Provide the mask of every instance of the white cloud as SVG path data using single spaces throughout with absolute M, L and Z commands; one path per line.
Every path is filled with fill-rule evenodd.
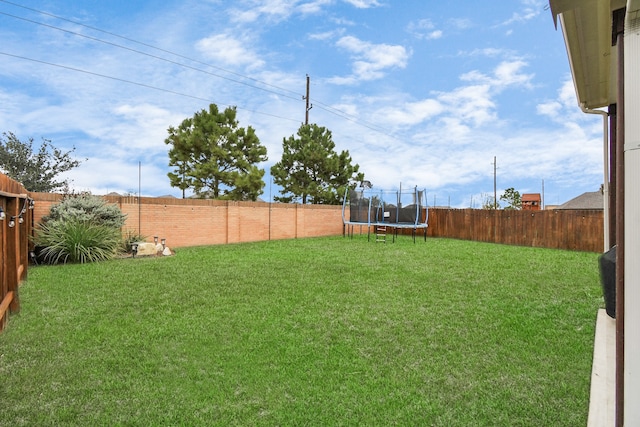
M 166 185 L 167 179 L 167 171 L 163 166 L 144 161 L 136 162 L 116 161 L 110 156 L 92 156 L 78 168 L 61 175 L 62 179 L 70 178 L 72 188 L 76 191 L 89 191 L 94 194 L 102 195 L 114 192 L 121 194 L 131 193 L 136 194 L 140 188 L 143 195 L 164 195 L 172 193 L 177 196 L 179 190 L 168 190 Z
M 551 120 L 564 125 L 584 119 L 584 114 L 579 110 L 574 89 L 573 81 L 568 76 L 557 92 L 557 98 L 540 103 L 536 107 L 536 112 L 541 115 L 549 117 Z
M 475 70 L 466 73 L 461 76 L 461 80 L 466 81 L 483 83 L 484 84 L 489 84 L 497 90 L 501 90 L 510 86 L 519 86 L 531 88 L 531 81 L 535 75 L 531 74 L 525 74 L 520 71 L 529 64 L 521 60 L 515 60 L 511 61 L 503 61 L 496 66 L 493 71 L 493 75 L 487 75 Z
M 434 100 L 426 100 L 412 105 L 415 106 L 429 106 L 429 110 L 403 110 L 403 115 L 397 114 L 393 116 L 401 122 L 417 123 L 425 119 L 440 116 L 440 120 L 448 126 L 452 127 L 457 135 L 465 134 L 468 127 L 477 128 L 496 121 L 498 118 L 494 96 L 511 86 L 529 88 L 533 76 L 520 72 L 527 64 L 521 61 L 505 62 L 498 63 L 492 74 L 488 75 L 476 70 L 465 73 L 460 76 L 461 82 L 469 83 L 447 92 L 436 92 Z M 407 114 L 408 111 L 427 111 L 431 112 L 422 117 L 417 114 Z M 412 117 L 413 121 L 407 118 Z
M 322 12 L 324 7 L 333 4 L 335 0 L 313 0 L 304 2 L 300 0 L 255 0 L 241 2 L 241 7 L 237 6 L 229 10 L 229 14 L 231 18 L 232 22 L 244 24 L 258 22 L 281 22 L 296 14 L 305 15 L 317 14 Z
M 577 100 L 574 83 L 569 77 L 563 84 L 559 92 L 559 96 L 558 98 L 563 105 L 567 107 L 575 107 L 577 104 Z
M 256 0 L 249 2 L 241 2 L 239 6 L 230 10 L 229 13 L 233 22 L 242 23 L 247 23 L 256 22 L 257 20 L 278 21 L 285 19 L 293 13 L 295 5 L 298 3 L 298 0 Z
M 475 57 L 477 56 L 491 58 L 512 56 L 513 52 L 504 49 L 496 48 L 478 48 L 471 51 L 459 51 L 457 56 L 470 57 Z
M 363 9 L 381 6 L 381 4 L 376 0 L 343 0 L 347 3 L 357 8 Z
M 508 25 L 516 23 L 522 23 L 530 20 L 538 16 L 541 13 L 546 3 L 539 0 L 523 0 L 522 2 L 524 6 L 522 10 L 517 12 L 514 12 L 510 18 L 502 23 L 501 25 Z
M 471 20 L 466 18 L 453 18 L 448 21 L 452 27 L 458 29 L 458 30 L 462 30 L 470 28 L 472 24 Z
M 352 85 L 357 84 L 359 80 L 358 80 L 356 76 L 352 75 L 348 76 L 338 76 L 332 77 L 326 80 L 330 83 L 341 86 Z
M 383 108 L 378 114 L 381 122 L 388 123 L 393 126 L 400 126 L 415 125 L 438 115 L 444 111 L 442 103 L 437 100 L 431 99 L 427 99 L 414 102 L 409 102 L 392 107 Z
M 351 27 L 357 25 L 355 21 L 347 19 L 343 17 L 331 17 L 329 21 L 337 25 L 343 26 L 347 26 Z
M 314 33 L 309 35 L 309 39 L 314 40 L 318 40 L 323 41 L 332 39 L 343 34 L 344 34 L 345 30 L 343 29 L 337 29 L 333 30 L 319 33 Z
M 562 126 L 547 129 L 531 128 L 504 120 L 495 99 L 502 91 L 532 86 L 528 75 L 522 72 L 525 64 L 514 61 L 497 63 L 491 73 L 469 72 L 461 76 L 462 85 L 449 91 L 435 92 L 428 98 L 410 101 L 402 98 L 409 94 L 396 94 L 385 97 L 352 99 L 352 104 L 363 108 L 359 115 L 392 133 L 401 132 L 403 136 L 395 138 L 366 130 L 356 138 L 362 145 L 351 143 L 350 153 L 366 175 L 377 188 L 397 188 L 399 182 L 409 185 L 427 186 L 430 198 L 438 197 L 438 204 L 447 204 L 447 194 L 460 194 L 486 181 L 486 193 L 491 189 L 494 155 L 498 157 L 498 188 L 514 187 L 519 190 L 536 192 L 542 179 L 546 179 L 548 200 L 556 202 L 565 201 L 566 197 L 559 198 L 558 188 L 582 188 L 599 179 L 601 167 L 601 122 L 582 115 L 576 107 L 571 80 L 564 81 L 557 94 L 557 99 L 540 104 L 538 112 L 550 114 L 558 113 L 557 122 Z M 463 202 L 454 201 L 455 207 L 468 207 L 473 196 L 476 208 L 481 205 L 480 190 L 469 194 Z M 336 142 L 341 140 L 339 131 L 335 128 Z M 375 109 L 372 115 L 364 114 Z
M 298 6 L 298 11 L 303 14 L 315 14 L 320 12 L 324 9 L 322 8 L 333 3 L 333 0 L 315 0 L 307 3 L 304 3 Z
M 234 66 L 248 66 L 251 68 L 258 68 L 264 65 L 264 61 L 260 59 L 259 55 L 250 48 L 250 41 L 239 39 L 229 34 L 216 34 L 200 40 L 196 43 L 196 48 L 202 52 L 205 56 L 216 61 L 220 61 L 226 64 Z
M 356 104 L 350 103 L 338 103 L 331 106 L 331 107 L 341 113 L 345 113 L 347 115 L 351 117 L 355 117 L 359 116 L 358 110 L 358 106 Z
M 399 45 L 377 44 L 366 42 L 352 36 L 346 36 L 339 39 L 336 45 L 350 53 L 354 61 L 352 66 L 353 70 L 353 75 L 345 78 L 333 78 L 332 82 L 337 84 L 344 83 L 351 83 L 362 80 L 366 81 L 380 79 L 385 75 L 385 71 L 392 68 L 404 68 L 407 64 L 408 60 L 411 55 L 404 47 Z
M 407 31 L 412 34 L 419 39 L 425 39 L 429 40 L 441 38 L 443 35 L 443 31 L 436 28 L 432 21 L 428 19 L 422 19 L 410 22 L 407 27 Z
M 520 71 L 529 64 L 523 61 L 504 61 L 497 66 L 494 71 L 496 81 L 494 85 L 503 87 L 517 85 L 531 88 L 531 81 L 534 75 L 532 74 L 524 74 Z
M 118 124 L 113 133 L 115 135 L 119 145 L 128 149 L 138 149 L 145 150 L 149 153 L 160 153 L 164 155 L 167 150 L 167 146 L 162 143 L 168 135 L 167 130 L 170 126 L 176 126 L 185 118 L 154 105 L 144 103 L 136 105 L 126 104 L 119 106 L 114 109 L 114 114 L 119 117 Z
M 464 81 L 490 84 L 492 80 L 491 77 L 477 70 L 472 70 L 461 75 L 460 80 Z
M 562 104 L 556 101 L 552 101 L 544 103 L 538 104 L 536 108 L 538 114 L 548 116 L 552 118 L 557 118 L 562 108 Z
M 439 94 L 438 99 L 441 103 L 447 107 L 448 113 L 457 116 L 463 121 L 478 127 L 496 119 L 495 103 L 492 99 L 491 90 L 491 85 L 483 85 L 473 85 L 458 88 L 450 92 Z

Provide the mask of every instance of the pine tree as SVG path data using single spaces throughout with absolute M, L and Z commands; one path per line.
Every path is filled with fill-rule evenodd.
M 282 187 L 281 196 L 275 196 L 274 200 L 288 203 L 295 202 L 318 204 L 340 204 L 346 188 L 351 181 L 360 181 L 364 180 L 364 174 L 358 172 L 359 164 L 352 165 L 352 160 L 348 151 L 343 151 L 339 154 L 335 152 L 335 144 L 330 131 L 315 124 L 301 126 L 297 133 L 297 138 L 292 136 L 283 139 L 283 153 L 281 161 L 272 166 L 271 171 L 275 184 Z
M 169 136 L 164 142 L 172 147 L 169 152 L 169 165 L 176 168 L 168 174 L 172 186 L 183 190 L 192 189 L 197 197 L 206 198 L 240 200 L 255 200 L 263 191 L 264 185 L 263 178 L 265 171 L 257 167 L 257 163 L 267 161 L 266 148 L 261 144 L 252 127 L 243 128 L 238 126 L 235 107 L 229 107 L 220 112 L 215 104 L 211 104 L 208 111 L 203 110 L 184 120 L 178 128 L 169 127 Z

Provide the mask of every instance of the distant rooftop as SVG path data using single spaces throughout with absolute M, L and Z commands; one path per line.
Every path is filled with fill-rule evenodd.
M 604 209 L 604 198 L 603 194 L 599 190 L 594 192 L 586 192 L 580 195 L 557 207 L 556 209 L 560 210 L 564 210 L 595 209 Z
M 541 195 L 538 193 L 524 193 L 526 194 L 522 194 L 521 199 L 522 202 L 541 201 Z

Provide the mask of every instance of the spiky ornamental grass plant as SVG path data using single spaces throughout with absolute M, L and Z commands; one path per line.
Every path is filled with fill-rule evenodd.
M 53 264 L 72 262 L 73 263 L 81 263 L 101 261 L 112 259 L 116 254 L 121 245 L 122 240 L 119 229 L 109 226 L 73 219 L 69 221 L 55 221 L 40 225 L 35 241 L 37 246 L 43 247 L 39 254 L 46 263 Z

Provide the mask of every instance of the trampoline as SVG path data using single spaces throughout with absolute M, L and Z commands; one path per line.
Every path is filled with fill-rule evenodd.
M 426 241 L 428 222 L 428 210 L 426 204 L 426 190 L 419 190 L 415 187 L 410 190 L 374 190 L 369 188 L 353 189 L 346 190 L 342 208 L 343 228 L 343 236 L 353 236 L 353 230 L 355 226 L 366 226 L 368 240 L 370 240 L 372 228 L 375 232 L 376 240 L 386 242 L 386 238 L 390 230 L 394 243 L 399 230 L 411 230 L 414 243 L 418 232 L 422 232 Z M 349 207 L 348 218 L 347 217 L 347 206 Z

